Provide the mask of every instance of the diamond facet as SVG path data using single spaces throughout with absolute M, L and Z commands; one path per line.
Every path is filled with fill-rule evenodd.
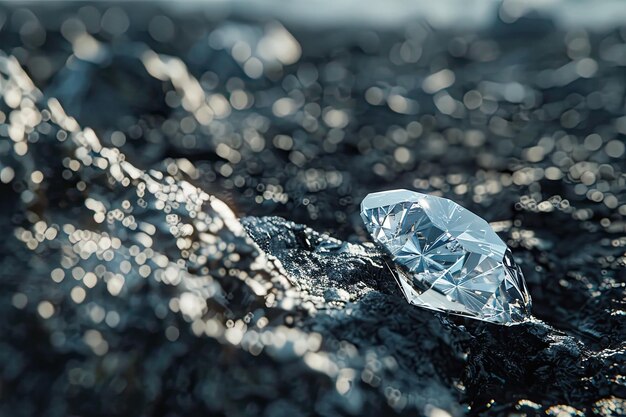
M 404 295 L 410 304 L 500 324 L 511 324 L 522 321 L 530 316 L 531 300 L 520 268 L 515 264 L 510 251 L 485 220 L 450 200 L 406 190 L 394 190 L 369 194 L 361 203 L 361 215 L 371 236 L 387 250 L 396 264 L 395 275 Z

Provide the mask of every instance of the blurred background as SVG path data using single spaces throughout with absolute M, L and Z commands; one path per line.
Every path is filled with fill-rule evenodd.
M 7 2 L 0 5 L 0 194 L 0 414 L 15 416 L 157 416 L 202 415 L 254 416 L 417 415 L 436 417 L 471 415 L 619 416 L 626 412 L 625 312 L 626 178 L 626 6 L 621 1 L 461 1 L 419 2 L 339 1 L 269 2 Z M 534 322 L 503 328 L 408 306 L 394 284 L 385 255 L 370 242 L 359 215 L 359 203 L 367 193 L 403 187 L 450 198 L 488 220 L 511 248 L 526 277 L 533 300 Z

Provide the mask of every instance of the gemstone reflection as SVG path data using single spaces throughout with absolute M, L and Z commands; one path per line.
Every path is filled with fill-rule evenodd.
M 500 324 L 511 324 L 525 320 L 530 314 L 531 300 L 520 268 L 515 264 L 510 251 L 485 220 L 450 200 L 406 190 L 392 190 L 368 195 L 361 204 L 361 215 L 371 236 L 389 252 L 396 264 L 395 276 L 408 302 L 414 305 Z

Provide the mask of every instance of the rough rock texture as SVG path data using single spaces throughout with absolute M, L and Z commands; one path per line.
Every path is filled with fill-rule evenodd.
M 483 24 L 465 26 L 416 18 L 389 26 L 334 19 L 319 27 L 296 18 L 280 23 L 239 8 L 230 15 L 218 7 L 173 10 L 150 4 L 0 5 L 0 335 L 0 414 L 15 416 L 130 416 L 226 415 L 230 416 L 445 415 L 624 415 L 626 408 L 625 236 L 626 230 L 624 28 L 607 25 L 595 30 L 505 3 L 487 10 Z M 488 220 L 509 246 L 524 271 L 533 300 L 533 321 L 505 328 L 408 306 L 390 275 L 388 258 L 370 242 L 357 213 L 360 200 L 370 192 L 390 188 L 410 188 L 451 198 Z M 579 10 L 603 11 L 593 3 L 578 2 Z

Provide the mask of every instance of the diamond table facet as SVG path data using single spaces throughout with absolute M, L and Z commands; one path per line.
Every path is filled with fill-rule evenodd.
M 371 236 L 387 250 L 396 264 L 395 277 L 409 303 L 429 309 L 457 314 L 485 321 L 508 325 L 523 321 L 530 316 L 531 300 L 520 268 L 515 264 L 510 251 L 485 220 L 450 200 L 406 190 L 393 190 L 369 194 L 361 204 L 361 216 Z

